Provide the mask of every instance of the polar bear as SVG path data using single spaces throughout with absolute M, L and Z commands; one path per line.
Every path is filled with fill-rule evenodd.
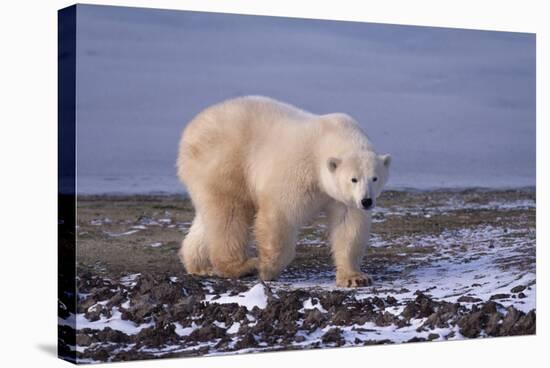
M 336 285 L 342 287 L 356 287 L 370 284 L 370 278 L 361 272 L 360 267 L 368 240 L 371 223 L 371 210 L 388 179 L 391 155 L 377 155 L 367 136 L 350 116 L 340 113 L 317 115 L 267 97 L 247 96 L 228 100 L 210 107 L 198 114 L 186 127 L 181 138 L 177 163 L 178 176 L 186 187 L 196 212 L 192 225 L 182 244 L 179 255 L 187 271 L 192 274 L 237 278 L 257 271 L 262 280 L 275 280 L 294 257 L 298 229 L 324 210 L 328 217 L 332 253 L 336 268 Z M 255 237 L 258 256 L 252 256 L 248 246 L 252 227 Z

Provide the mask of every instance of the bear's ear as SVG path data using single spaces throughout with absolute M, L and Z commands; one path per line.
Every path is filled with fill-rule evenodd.
M 383 164 L 386 168 L 389 168 L 390 165 L 392 160 L 391 155 L 387 154 L 383 154 L 385 155 L 380 155 L 380 159 L 382 160 Z
M 340 159 L 332 157 L 328 159 L 327 164 L 330 172 L 334 172 L 340 164 L 341 163 L 341 159 Z

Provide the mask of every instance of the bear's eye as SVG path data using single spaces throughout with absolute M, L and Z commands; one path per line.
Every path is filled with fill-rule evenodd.
M 373 182 L 375 182 L 379 179 L 377 177 L 373 177 L 372 181 L 373 179 Z
M 354 183 L 357 183 L 358 182 L 357 178 L 353 178 L 350 180 Z

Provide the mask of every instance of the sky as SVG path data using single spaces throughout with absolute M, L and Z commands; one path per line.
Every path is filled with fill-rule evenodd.
M 77 192 L 82 193 L 112 193 L 184 192 L 184 187 L 177 181 L 175 166 L 179 138 L 188 121 L 209 105 L 240 95 L 266 95 L 317 113 L 345 112 L 359 121 L 378 151 L 393 155 L 389 187 L 422 189 L 448 187 L 514 187 L 535 185 L 535 35 L 531 34 L 319 20 L 84 5 L 77 5 Z

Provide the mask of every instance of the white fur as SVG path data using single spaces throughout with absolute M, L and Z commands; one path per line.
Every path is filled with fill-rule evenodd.
M 316 115 L 266 97 L 250 96 L 226 101 L 206 109 L 188 124 L 181 139 L 178 161 L 178 175 L 187 188 L 197 213 L 192 229 L 185 239 L 180 254 L 186 269 L 191 273 L 238 277 L 257 269 L 263 280 L 275 279 L 293 259 L 296 234 L 299 227 L 325 209 L 329 215 L 332 247 L 337 269 L 337 284 L 343 286 L 355 286 L 363 284 L 367 279 L 359 270 L 370 227 L 370 215 L 360 203 L 363 198 L 371 198 L 375 202 L 388 178 L 388 171 L 391 160 L 388 155 L 377 155 L 370 141 L 354 119 L 344 114 Z M 250 258 L 247 248 L 250 226 L 254 226 L 259 258 Z

